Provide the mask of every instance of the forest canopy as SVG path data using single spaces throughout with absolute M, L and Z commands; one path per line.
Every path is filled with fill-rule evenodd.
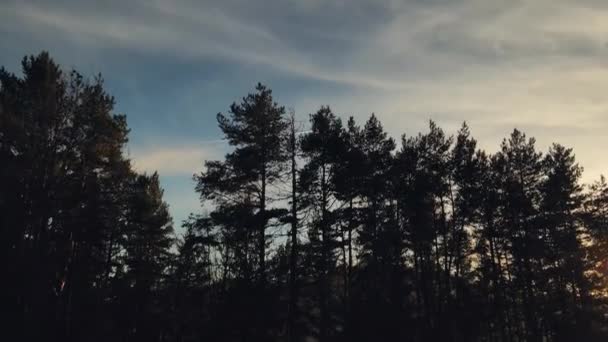
M 465 122 L 457 132 L 447 133 L 431 120 L 427 131 L 412 136 L 390 137 L 374 113 L 364 122 L 335 114 L 329 106 L 322 106 L 302 124 L 273 98 L 272 90 L 261 84 L 217 116 L 218 126 L 231 149 L 221 160 L 207 160 L 194 177 L 194 191 L 200 196 L 201 208 L 175 230 L 157 173 L 137 173 L 125 153 L 129 133 L 126 116 L 114 112 L 114 98 L 105 91 L 102 76 L 87 78 L 75 71 L 65 71 L 46 52 L 23 58 L 21 76 L 0 68 L 0 259 L 3 263 L 0 287 L 5 337 L 18 341 L 511 341 L 606 341 L 608 334 L 608 184 L 603 177 L 589 185 L 581 182 L 582 171 L 572 149 L 555 143 L 547 151 L 538 151 L 533 138 L 516 129 L 492 152 L 481 150 Z

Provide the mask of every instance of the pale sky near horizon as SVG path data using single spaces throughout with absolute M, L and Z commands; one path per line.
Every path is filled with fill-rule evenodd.
M 116 112 L 126 113 L 131 131 L 128 152 L 138 170 L 159 172 L 176 226 L 191 212 L 201 211 L 191 175 L 202 170 L 203 160 L 221 158 L 227 149 L 214 118 L 218 111 L 226 112 L 230 104 L 254 89 L 258 81 L 269 85 L 279 103 L 295 110 L 301 121 L 323 104 L 345 119 L 352 114 L 361 123 L 374 111 L 394 139 L 402 134 L 413 135 L 426 130 L 430 118 L 451 134 L 466 120 L 481 147 L 492 153 L 497 150 L 502 139 L 516 127 L 537 139 L 537 149 L 545 152 L 553 141 L 573 148 L 579 162 L 585 169 L 583 180 L 589 183 L 608 171 L 608 158 L 604 157 L 608 139 L 608 1 L 600 0 L 289 0 L 252 1 L 248 0 L 191 1 L 185 0 L 78 1 L 0 0 L 0 65 L 18 74 L 21 57 L 47 50 L 62 67 L 76 69 L 88 76 L 103 73 L 108 91 L 116 97 Z

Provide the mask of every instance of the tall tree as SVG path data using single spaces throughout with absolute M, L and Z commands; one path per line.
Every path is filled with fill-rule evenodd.
M 354 339 L 351 313 L 352 299 L 353 272 L 355 268 L 356 248 L 355 244 L 357 228 L 361 222 L 359 204 L 361 195 L 359 187 L 364 176 L 364 169 L 361 167 L 365 161 L 365 157 L 361 148 L 363 143 L 361 129 L 356 123 L 353 117 L 349 117 L 346 128 L 342 131 L 342 141 L 344 145 L 338 157 L 339 159 L 335 170 L 336 174 L 333 180 L 337 198 L 341 204 L 335 210 L 335 216 L 340 228 L 340 245 L 342 254 L 343 274 L 343 299 L 344 303 L 343 314 L 345 323 L 345 339 Z
M 306 194 L 303 200 L 312 213 L 311 226 L 308 233 L 314 255 L 319 291 L 319 306 L 320 312 L 319 337 L 321 341 L 331 340 L 330 323 L 331 316 L 330 309 L 330 279 L 335 263 L 334 251 L 336 244 L 336 236 L 333 209 L 337 204 L 336 192 L 332 180 L 336 174 L 338 157 L 340 153 L 342 133 L 342 123 L 333 113 L 329 107 L 322 107 L 314 114 L 310 115 L 311 131 L 303 136 L 301 143 L 302 154 L 306 161 L 301 173 L 301 183 L 302 189 Z
M 541 186 L 542 201 L 540 205 L 544 245 L 544 269 L 545 277 L 544 281 L 547 295 L 545 308 L 547 316 L 551 317 L 548 328 L 550 337 L 559 340 L 569 340 L 585 334 L 589 327 L 576 331 L 581 327 L 585 326 L 581 315 L 584 306 L 588 305 L 589 287 L 584 276 L 584 256 L 579 234 L 580 218 L 578 211 L 582 204 L 582 187 L 578 184 L 583 170 L 576 164 L 572 150 L 555 143 L 550 149 L 543 161 L 545 177 Z M 560 315 L 555 317 L 558 310 Z
M 396 333 L 401 327 L 394 323 L 400 319 L 395 315 L 400 309 L 400 299 L 396 298 L 401 280 L 403 237 L 395 219 L 395 209 L 392 194 L 391 174 L 393 165 L 392 153 L 395 148 L 395 141 L 388 136 L 379 120 L 373 113 L 361 130 L 360 148 L 362 160 L 358 190 L 360 201 L 359 211 L 361 220 L 357 234 L 359 247 L 358 256 L 361 265 L 359 271 L 360 283 L 357 290 L 359 297 L 355 309 L 359 318 L 367 323 L 358 322 L 358 334 L 362 340 L 373 338 L 374 334 L 386 338 Z
M 290 249 L 289 272 L 289 297 L 288 320 L 288 337 L 289 341 L 295 341 L 298 335 L 296 328 L 296 324 L 298 297 L 298 278 L 297 274 L 298 264 L 298 257 L 299 253 L 298 248 L 298 187 L 297 166 L 298 142 L 296 135 L 296 125 L 295 114 L 293 111 L 290 115 L 289 139 L 288 150 L 291 166 L 290 165 L 291 187 L 291 212 L 289 217 L 291 227 L 290 234 Z
M 520 308 L 521 318 L 525 324 L 521 332 L 522 337 L 530 341 L 541 341 L 543 318 L 537 311 L 541 305 L 539 295 L 541 288 L 538 287 L 543 266 L 542 261 L 543 242 L 538 219 L 539 202 L 541 198 L 539 188 L 542 175 L 541 154 L 535 150 L 535 138 L 528 139 L 520 130 L 514 130 L 509 139 L 504 141 L 501 146 L 501 150 L 496 156 L 495 166 L 503 195 L 501 200 L 502 222 L 509 243 L 508 252 L 510 275 L 513 279 L 511 290 L 516 292 L 515 298 L 522 299 L 517 304 Z
M 169 266 L 173 232 L 172 221 L 168 211 L 168 206 L 162 199 L 163 191 L 160 186 L 158 174 L 149 175 L 137 175 L 132 181 L 128 208 L 126 216 L 127 220 L 123 243 L 125 248 L 124 261 L 126 281 L 130 290 L 125 295 L 124 302 L 128 304 L 125 319 L 130 320 L 129 330 L 136 341 L 147 341 L 159 335 L 158 329 L 161 318 L 155 317 L 154 312 L 159 304 L 159 299 L 153 292 L 164 285 L 163 280 Z
M 198 190 L 202 200 L 213 200 L 219 213 L 237 210 L 246 216 L 240 215 L 240 219 L 250 216 L 250 220 L 242 225 L 227 225 L 243 231 L 241 235 L 249 245 L 250 238 L 255 240 L 255 255 L 247 256 L 247 260 L 256 260 L 256 286 L 261 292 L 258 299 L 264 298 L 267 288 L 267 270 L 266 263 L 268 239 L 267 231 L 270 221 L 276 220 L 286 213 L 273 206 L 274 199 L 270 190 L 282 180 L 286 162 L 288 158 L 284 144 L 289 124 L 285 117 L 285 108 L 274 102 L 271 90 L 259 83 L 255 92 L 244 97 L 240 103 L 233 103 L 228 114 L 218 113 L 217 118 L 220 129 L 234 150 L 226 155 L 225 161 L 206 161 L 206 170 L 196 177 Z M 255 317 L 254 327 L 262 334 L 267 334 L 266 313 Z M 231 216 L 221 215 L 226 220 Z M 234 220 L 239 220 L 239 216 L 235 216 Z M 258 306 L 266 305 L 260 302 Z
M 77 339 L 79 334 L 96 330 L 100 325 L 98 319 L 83 312 L 99 312 L 109 280 L 112 255 L 116 247 L 115 243 L 121 224 L 124 185 L 131 168 L 121 153 L 128 134 L 125 116 L 112 114 L 114 99 L 104 91 L 101 76 L 90 82 L 74 71 L 66 75 L 46 52 L 36 56 L 26 57 L 22 62 L 23 79 L 11 74 L 3 69 L 0 73 L 0 138 L 1 158 L 9 174 L 3 174 L 0 190 L 0 206 L 4 238 L 7 265 L 10 273 L 14 272 L 14 287 L 3 292 L 11 298 L 8 302 L 16 305 L 15 323 L 9 326 L 36 334 Z M 26 326 L 36 328 L 24 330 Z
M 448 219 L 447 200 L 449 196 L 450 148 L 452 141 L 434 122 L 430 122 L 428 133 L 408 138 L 402 137 L 402 147 L 396 157 L 397 172 L 399 172 L 397 184 L 399 191 L 399 212 L 403 231 L 411 253 L 411 263 L 414 269 L 414 276 L 416 305 L 421 313 L 418 318 L 420 322 L 420 333 L 424 339 L 437 339 L 447 330 L 445 326 L 445 305 L 448 295 L 446 273 L 448 242 Z

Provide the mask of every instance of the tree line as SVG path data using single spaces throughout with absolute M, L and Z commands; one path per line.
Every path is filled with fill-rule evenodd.
M 492 154 L 480 149 L 466 124 L 451 136 L 431 121 L 426 132 L 393 140 L 375 115 L 360 124 L 351 117 L 345 122 L 324 105 L 302 125 L 272 98 L 272 90 L 261 84 L 216 119 L 230 150 L 222 160 L 207 160 L 193 180 L 203 208 L 182 223 L 183 232 L 175 233 L 157 174 L 136 173 L 124 153 L 128 135 L 126 116 L 113 113 L 114 99 L 104 91 L 101 76 L 88 80 L 75 71 L 66 73 L 45 53 L 22 59 L 22 77 L 0 69 L 0 249 L 3 275 L 0 287 L 5 328 L 2 334 L 15 340 L 112 341 L 476 341 L 500 342 L 604 341 L 608 336 L 608 184 L 603 177 L 589 186 L 581 183 L 582 171 L 571 149 L 555 143 L 544 153 L 537 150 L 534 139 L 515 129 Z

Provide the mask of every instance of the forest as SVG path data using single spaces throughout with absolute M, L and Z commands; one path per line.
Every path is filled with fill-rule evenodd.
M 138 173 L 125 153 L 129 132 L 126 115 L 114 113 L 115 99 L 105 90 L 102 76 L 86 77 L 76 71 L 63 69 L 45 52 L 23 58 L 21 76 L 0 68 L 0 234 L 2 339 L 8 341 L 394 341 L 513 342 L 604 341 L 608 339 L 608 183 L 603 177 L 586 185 L 572 149 L 556 143 L 545 151 L 537 150 L 534 138 L 515 128 L 492 153 L 479 148 L 465 122 L 457 132 L 447 133 L 431 120 L 427 131 L 397 139 L 389 136 L 374 113 L 364 123 L 341 117 L 323 105 L 303 123 L 273 99 L 271 88 L 261 84 L 217 116 L 217 123 L 231 150 L 220 160 L 207 160 L 193 177 L 193 190 L 200 197 L 201 209 L 183 222 L 173 223 L 157 173 Z

